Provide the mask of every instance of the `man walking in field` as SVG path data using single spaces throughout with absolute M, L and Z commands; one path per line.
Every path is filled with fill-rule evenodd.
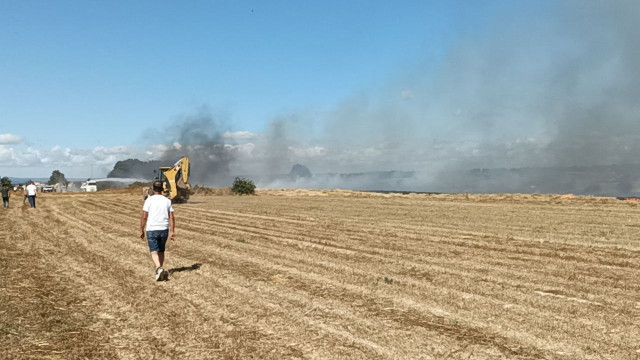
M 32 208 L 36 208 L 36 203 L 37 189 L 36 185 L 32 182 L 31 182 L 26 186 L 25 190 L 26 194 L 28 197 L 31 209 Z
M 156 281 L 164 281 L 168 280 L 168 272 L 163 269 L 165 246 L 168 238 L 170 237 L 172 241 L 175 241 L 175 227 L 174 210 L 170 200 L 162 195 L 163 185 L 162 181 L 155 181 L 152 186 L 154 194 L 145 200 L 141 221 L 141 239 L 145 239 L 145 229 L 152 259 L 156 267 Z
M 10 189 L 9 186 L 5 186 L 7 185 L 3 186 L 2 187 L 0 191 L 1 191 L 2 198 L 3 200 L 4 208 L 8 208 L 9 206 Z

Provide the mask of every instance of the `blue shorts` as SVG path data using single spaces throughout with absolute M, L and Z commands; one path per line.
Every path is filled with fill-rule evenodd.
M 165 247 L 169 233 L 169 229 L 163 230 L 147 231 L 146 233 L 149 246 L 151 252 L 165 252 Z

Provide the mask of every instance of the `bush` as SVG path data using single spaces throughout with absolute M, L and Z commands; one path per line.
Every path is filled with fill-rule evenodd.
M 235 194 L 246 195 L 251 194 L 255 194 L 255 187 L 256 187 L 252 180 L 249 180 L 244 178 L 236 177 L 233 184 L 232 188 L 232 192 Z

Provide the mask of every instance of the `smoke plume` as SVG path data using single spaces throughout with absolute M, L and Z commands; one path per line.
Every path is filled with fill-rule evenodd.
M 590 192 L 604 177 L 620 178 L 616 172 L 606 165 L 639 163 L 637 156 L 640 152 L 640 67 L 639 23 L 640 3 L 629 1 L 607 2 L 570 1 L 546 5 L 532 14 L 530 9 L 517 8 L 515 3 L 491 20 L 490 27 L 458 39 L 442 62 L 427 62 L 404 70 L 384 88 L 352 97 L 327 116 L 325 145 L 342 154 L 352 151 L 358 155 L 347 158 L 336 157 L 332 163 L 341 170 L 417 170 L 411 185 L 422 191 L 517 192 Z M 531 168 L 515 174 L 495 170 L 480 179 L 464 171 L 485 168 Z M 594 183 L 590 184 L 569 179 L 565 176 L 575 166 L 580 167 L 579 175 L 590 174 Z M 617 188 L 631 189 L 628 183 Z
M 195 184 L 204 184 L 218 186 L 227 186 L 232 178 L 230 166 L 237 156 L 237 148 L 229 144 L 227 139 L 223 136 L 227 127 L 225 115 L 214 115 L 206 108 L 202 108 L 196 114 L 181 116 L 170 124 L 161 136 L 167 139 L 169 145 L 160 158 L 168 166 L 185 156 L 189 157 L 191 162 L 191 181 Z
M 477 30 L 458 37 L 442 59 L 419 59 L 392 75 L 385 85 L 353 95 L 333 109 L 317 113 L 301 112 L 274 120 L 266 133 L 253 140 L 229 144 L 221 135 L 230 127 L 206 111 L 183 119 L 180 126 L 167 132 L 169 146 L 162 158 L 173 161 L 183 156 L 192 157 L 194 181 L 210 185 L 225 183 L 236 174 L 255 175 L 261 187 L 286 187 L 374 189 L 457 192 L 552 192 L 603 193 L 636 191 L 634 177 L 619 173 L 626 168 L 614 164 L 637 164 L 640 151 L 640 56 L 640 2 L 618 1 L 512 2 Z M 314 175 L 294 180 L 270 175 L 287 174 L 295 163 L 305 164 Z M 617 184 L 601 185 L 616 180 Z

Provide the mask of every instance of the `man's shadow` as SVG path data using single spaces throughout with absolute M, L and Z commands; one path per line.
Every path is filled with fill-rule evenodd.
M 194 271 L 200 269 L 200 267 L 203 265 L 200 263 L 196 263 L 190 266 L 170 269 L 168 270 L 169 274 L 169 275 L 173 275 L 175 273 L 181 272 Z

